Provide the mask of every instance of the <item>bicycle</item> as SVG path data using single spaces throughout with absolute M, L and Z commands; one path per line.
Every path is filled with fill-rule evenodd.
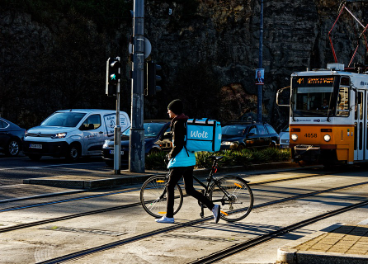
M 203 187 L 202 193 L 210 199 L 215 204 L 219 204 L 221 207 L 221 213 L 220 218 L 229 222 L 234 222 L 245 218 L 252 211 L 254 199 L 252 191 L 249 186 L 248 182 L 237 176 L 225 176 L 218 178 L 213 176 L 217 171 L 218 163 L 224 156 L 209 156 L 212 160 L 212 167 L 207 178 L 207 184 L 202 183 L 199 179 L 193 176 L 193 179 Z M 143 183 L 140 193 L 140 201 L 145 211 L 152 216 L 158 218 L 166 214 L 166 187 L 169 175 L 169 171 L 166 176 L 160 175 L 152 176 Z M 183 203 L 183 193 L 179 184 L 177 184 L 174 191 L 174 215 L 179 211 Z M 198 202 L 201 207 L 200 217 L 204 219 L 204 211 L 205 205 L 199 202 Z

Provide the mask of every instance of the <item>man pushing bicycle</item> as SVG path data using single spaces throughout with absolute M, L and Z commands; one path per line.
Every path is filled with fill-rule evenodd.
M 181 177 L 183 177 L 185 186 L 186 193 L 192 196 L 211 210 L 214 216 L 215 223 L 218 223 L 220 216 L 220 206 L 216 205 L 201 193 L 195 190 L 193 186 L 193 171 L 196 160 L 194 152 L 188 151 L 185 146 L 186 144 L 186 124 L 188 117 L 183 112 L 183 105 L 181 99 L 176 99 L 169 103 L 167 108 L 169 117 L 172 119 L 170 125 L 173 141 L 171 150 L 167 156 L 168 164 L 168 169 L 170 170 L 168 183 L 167 186 L 167 209 L 166 214 L 167 215 L 155 220 L 159 223 L 174 223 L 173 211 L 174 203 L 174 189 Z

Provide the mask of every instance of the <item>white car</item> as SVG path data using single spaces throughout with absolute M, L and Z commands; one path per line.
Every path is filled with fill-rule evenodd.
M 42 156 L 65 157 L 70 160 L 74 160 L 84 156 L 100 156 L 105 139 L 112 139 L 114 135 L 114 129 L 116 122 L 116 111 L 112 110 L 88 109 L 71 109 L 69 110 L 58 110 L 42 122 L 40 126 L 34 127 L 27 131 L 24 138 L 23 149 L 24 154 L 33 160 L 39 160 Z M 130 119 L 126 112 L 120 112 L 120 122 L 121 130 L 123 131 L 130 126 Z
M 280 131 L 279 135 L 280 139 L 279 144 L 280 148 L 289 148 L 290 133 L 289 132 L 289 126 L 286 126 L 285 128 Z

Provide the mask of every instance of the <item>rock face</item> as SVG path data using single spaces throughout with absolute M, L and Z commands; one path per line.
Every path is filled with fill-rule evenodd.
M 208 114 L 222 121 L 239 118 L 250 112 L 257 112 L 257 88 L 254 79 L 259 60 L 260 14 L 260 0 L 209 0 L 163 1 L 146 1 L 145 18 L 145 32 L 152 45 L 151 58 L 162 66 L 162 93 L 145 100 L 145 118 L 166 118 L 166 106 L 169 101 L 179 96 L 185 100 L 189 113 L 201 117 Z M 81 15 L 69 13 L 51 24 L 35 21 L 29 14 L 10 10 L 1 10 L 0 15 L 0 71 L 0 111 L 3 116 L 30 126 L 58 108 L 74 108 L 91 107 L 115 108 L 114 99 L 104 96 L 105 64 L 107 57 L 119 54 L 125 62 L 128 56 L 127 43 L 132 25 L 123 23 L 113 36 L 97 30 L 95 25 Z M 265 70 L 265 84 L 263 88 L 263 120 L 279 128 L 287 123 L 289 113 L 275 105 L 275 94 L 278 89 L 290 85 L 290 73 L 308 68 L 324 68 L 328 62 L 334 62 L 328 38 L 328 33 L 336 19 L 339 6 L 338 1 L 326 0 L 300 0 L 292 1 L 274 0 L 264 2 L 264 17 L 262 66 Z M 348 64 L 362 28 L 345 12 L 335 26 L 332 35 L 339 62 Z M 216 97 L 218 104 L 206 98 L 204 107 L 196 106 L 196 112 L 190 112 L 192 101 L 198 103 L 200 98 L 192 99 L 194 92 L 185 92 L 186 87 L 191 87 L 192 91 L 203 89 L 207 82 L 206 95 L 198 94 L 203 97 Z M 367 3 L 350 3 L 346 6 L 362 21 L 368 21 Z M 122 110 L 130 112 L 130 83 L 123 80 Z M 354 61 L 365 63 L 366 52 L 362 44 Z M 202 69 L 210 82 L 201 81 Z M 188 70 L 195 68 L 200 76 L 194 76 L 195 72 Z M 127 62 L 123 70 L 127 73 L 129 66 Z M 217 111 L 204 111 L 215 107 Z M 183 72 L 191 75 L 183 78 Z

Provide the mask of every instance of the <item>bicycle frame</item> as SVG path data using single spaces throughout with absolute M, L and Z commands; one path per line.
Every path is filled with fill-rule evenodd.
M 207 178 L 207 184 L 202 183 L 198 178 L 193 175 L 193 179 L 198 183 L 205 189 L 203 190 L 202 191 L 204 196 L 208 197 L 207 196 L 211 187 L 211 186 L 216 185 L 224 194 L 230 201 L 231 199 L 231 198 L 228 192 L 218 184 L 218 179 L 212 176 L 217 172 L 218 164 L 218 160 L 214 159 L 213 162 L 211 170 L 208 177 Z M 205 206 L 201 203 L 199 201 L 199 205 L 201 206 L 201 211 L 200 215 L 203 219 L 204 215 L 204 210 Z M 224 200 L 222 199 L 220 200 L 212 200 L 212 202 L 219 202 Z

